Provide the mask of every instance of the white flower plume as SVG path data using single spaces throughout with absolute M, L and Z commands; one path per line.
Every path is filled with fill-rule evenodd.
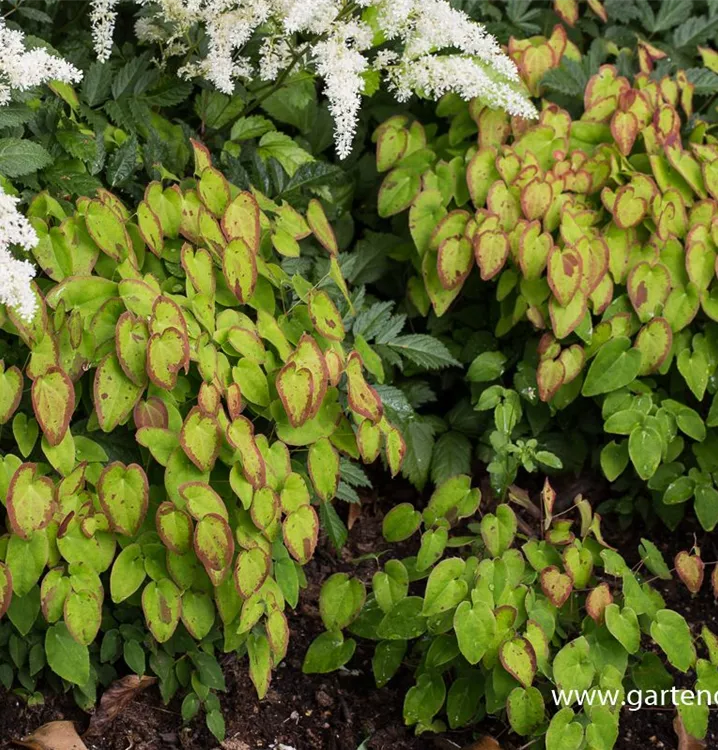
M 414 93 L 436 99 L 451 90 L 467 100 L 477 97 L 490 107 L 504 109 L 512 115 L 533 119 L 538 114 L 522 87 L 516 67 L 485 28 L 451 6 L 448 0 L 217 0 L 136 0 L 156 13 L 153 17 L 145 11 L 137 29 L 144 40 L 155 41 L 164 28 L 163 49 L 184 53 L 186 32 L 197 26 L 206 29 L 208 54 L 184 65 L 179 72 L 183 77 L 202 76 L 224 93 L 233 94 L 236 79 L 276 80 L 298 62 L 317 73 L 324 81 L 324 89 L 335 124 L 335 142 L 340 158 L 349 154 L 358 123 L 365 74 L 371 69 L 382 73 L 399 100 L 406 100 Z M 98 57 L 105 60 L 111 48 L 116 0 L 93 0 L 92 18 Z M 260 43 L 254 60 L 247 50 L 249 41 L 259 36 Z M 371 55 L 376 42 L 381 42 L 382 48 Z
M 7 104 L 10 100 L 12 89 L 23 91 L 54 80 L 70 83 L 81 81 L 82 74 L 78 69 L 63 59 L 50 54 L 46 49 L 38 48 L 26 50 L 23 32 L 8 28 L 2 18 L 0 18 L 0 105 Z
M 0 187 L 0 303 L 13 308 L 22 319 L 31 320 L 36 310 L 36 299 L 30 284 L 35 274 L 35 268 L 31 263 L 14 258 L 10 251 L 12 244 L 30 251 L 38 242 L 37 235 L 27 219 L 17 209 L 18 199 L 7 194 Z

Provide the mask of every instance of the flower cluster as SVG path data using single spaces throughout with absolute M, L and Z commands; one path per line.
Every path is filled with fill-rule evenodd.
M 9 195 L 0 188 L 0 303 L 13 308 L 22 319 L 29 320 L 35 315 L 36 301 L 31 285 L 32 280 L 35 275 L 35 268 L 31 263 L 15 259 L 10 251 L 10 246 L 15 245 L 29 250 L 37 244 L 38 239 L 34 230 L 28 221 L 17 209 L 18 198 Z
M 184 39 L 194 26 L 206 30 L 208 55 L 184 64 L 179 73 L 186 77 L 203 76 L 226 94 L 233 93 L 236 79 L 256 77 L 272 81 L 298 64 L 315 71 L 324 81 L 324 88 L 335 123 L 335 141 L 340 158 L 349 154 L 357 125 L 366 75 L 372 69 L 384 74 L 389 86 L 401 101 L 415 94 L 436 99 L 450 90 L 467 99 L 477 97 L 490 106 L 530 120 L 537 114 L 521 85 L 516 67 L 485 28 L 451 6 L 446 0 L 241 0 L 137 0 L 145 9 L 137 27 L 139 37 L 148 42 L 158 41 L 164 29 L 163 50 L 178 54 L 188 52 Z M 92 14 L 96 48 L 99 58 L 105 60 L 111 47 L 115 0 L 94 0 Z M 247 52 L 249 41 L 259 36 L 260 42 L 256 61 Z
M 53 80 L 70 83 L 79 81 L 82 77 L 81 72 L 71 64 L 61 58 L 52 55 L 44 48 L 26 49 L 23 32 L 8 28 L 2 18 L 0 18 L 0 105 L 5 105 L 10 101 L 12 88 L 23 91 Z

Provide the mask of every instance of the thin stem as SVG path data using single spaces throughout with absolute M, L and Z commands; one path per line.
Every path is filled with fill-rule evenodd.
M 268 86 L 268 91 L 256 99 L 244 112 L 244 117 L 250 114 L 258 107 L 271 95 L 282 86 L 292 72 L 299 61 L 314 43 L 327 36 L 326 34 L 313 36 L 299 47 L 292 57 L 288 66 L 284 69 L 275 82 L 267 84 L 257 89 L 254 93 L 261 91 Z M 349 2 L 337 16 L 334 23 L 340 22 L 351 16 L 360 7 L 354 2 Z
M 282 86 L 294 69 L 297 64 L 308 48 L 310 43 L 306 43 L 293 55 L 288 66 L 287 66 L 273 83 L 268 84 L 268 90 L 260 96 L 242 113 L 246 116 L 250 114 L 255 110 L 270 96 L 274 93 Z M 260 91 L 265 87 L 260 87 Z

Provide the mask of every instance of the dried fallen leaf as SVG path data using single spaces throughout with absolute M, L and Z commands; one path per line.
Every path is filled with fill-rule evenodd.
M 74 725 L 71 721 L 53 721 L 42 726 L 22 740 L 14 740 L 13 744 L 33 750 L 88 750 L 76 731 Z
M 84 736 L 95 736 L 102 735 L 117 716 L 134 698 L 137 694 L 156 682 L 158 678 L 146 676 L 129 675 L 114 682 L 103 694 L 98 708 L 91 718 L 89 727 Z
M 348 530 L 351 530 L 355 522 L 361 517 L 362 513 L 362 503 L 351 503 L 349 506 L 347 522 L 347 526 Z
M 463 750 L 501 750 L 501 746 L 499 744 L 493 737 L 485 736 L 461 749 Z
M 704 750 L 707 746 L 705 742 L 694 737 L 686 732 L 681 716 L 677 714 L 673 722 L 673 727 L 678 739 L 678 750 Z

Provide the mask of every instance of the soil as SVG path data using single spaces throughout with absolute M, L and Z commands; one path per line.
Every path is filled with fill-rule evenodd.
M 288 657 L 274 672 L 266 699 L 258 702 L 243 659 L 227 656 L 223 662 L 228 691 L 220 696 L 228 731 L 222 750 L 482 750 L 476 740 L 485 734 L 498 739 L 501 750 L 523 750 L 527 740 L 510 735 L 507 725 L 487 721 L 472 732 L 448 732 L 440 737 L 425 735 L 417 737 L 402 722 L 402 699 L 413 681 L 408 671 L 402 671 L 384 688 L 376 689 L 371 670 L 372 644 L 358 640 L 357 651 L 348 668 L 328 675 L 302 675 L 301 666 L 308 643 L 323 630 L 318 611 L 318 596 L 322 581 L 337 569 L 357 575 L 369 585 L 372 575 L 388 557 L 413 554 L 412 542 L 389 547 L 381 536 L 381 521 L 387 509 L 405 500 L 421 504 L 414 488 L 396 479 L 384 491 L 364 494 L 360 515 L 354 520 L 347 545 L 338 558 L 326 539 L 321 541 L 314 559 L 304 568 L 309 582 L 296 612 L 288 614 L 291 633 Z M 201 718 L 183 727 L 177 701 L 164 707 L 155 686 L 138 695 L 117 719 L 107 735 L 87 741 L 89 750 L 213 750 L 220 747 L 205 727 Z M 70 718 L 83 733 L 90 718 L 75 705 L 71 696 L 48 695 L 43 706 L 28 706 L 11 693 L 0 692 L 0 747 L 10 747 L 13 739 L 22 738 L 47 721 Z M 674 711 L 644 709 L 638 712 L 623 711 L 617 750 L 640 748 L 677 750 L 679 744 L 672 726 Z M 652 581 L 667 601 L 665 605 L 683 614 L 698 635 L 703 624 L 718 634 L 718 611 L 708 580 L 699 595 L 692 597 L 679 581 Z M 705 561 L 718 560 L 717 541 L 698 527 L 687 524 L 674 534 L 659 524 L 649 535 L 669 561 L 681 550 L 690 550 L 697 541 Z M 608 530 L 607 537 L 632 564 L 640 561 L 636 551 L 642 533 L 638 521 L 626 532 Z M 718 712 L 712 712 L 707 747 L 718 748 Z M 378 560 L 369 553 L 385 552 Z M 713 567 L 706 566 L 707 580 Z

